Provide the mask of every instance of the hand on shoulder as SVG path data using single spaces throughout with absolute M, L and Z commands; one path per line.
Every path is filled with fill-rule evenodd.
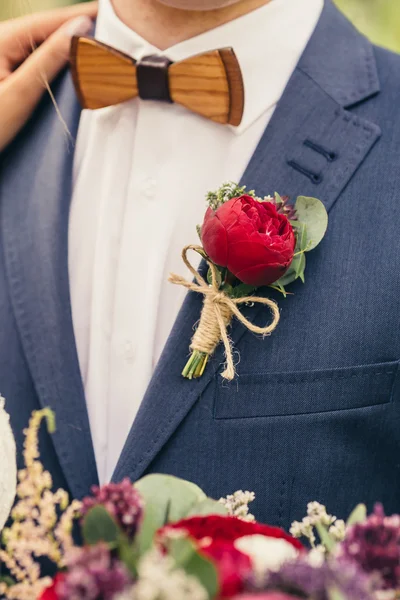
M 76 35 L 83 35 L 89 32 L 97 12 L 97 2 L 90 2 L 74 6 L 39 13 L 7 21 L 0 22 L 0 152 L 10 143 L 29 118 L 42 96 L 47 84 L 52 81 L 68 61 L 71 36 Z

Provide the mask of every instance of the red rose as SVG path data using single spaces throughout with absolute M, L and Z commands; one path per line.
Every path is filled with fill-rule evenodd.
M 211 515 L 207 516 L 191 517 L 169 525 L 162 529 L 160 533 L 173 529 L 185 530 L 193 539 L 200 541 L 209 537 L 212 543 L 220 542 L 233 543 L 237 538 L 254 535 L 261 535 L 272 538 L 283 539 L 293 545 L 297 550 L 301 550 L 305 547 L 298 540 L 289 535 L 283 530 L 277 527 L 273 527 L 254 522 L 248 522 L 238 518 L 234 517 L 218 515 Z
M 191 517 L 166 526 L 159 531 L 161 537 L 170 530 L 184 530 L 192 539 L 197 541 L 199 551 L 212 560 L 216 567 L 218 572 L 220 588 L 220 597 L 225 598 L 238 594 L 243 590 L 243 582 L 248 578 L 252 571 L 252 560 L 248 555 L 235 547 L 234 542 L 240 538 L 256 535 L 260 535 L 269 538 L 282 539 L 290 544 L 297 550 L 304 549 L 301 543 L 296 539 L 285 533 L 282 529 L 253 522 L 247 522 L 235 517 L 216 515 L 200 517 Z
M 296 240 L 293 229 L 287 217 L 283 214 L 279 214 L 274 203 L 267 201 L 259 201 L 247 195 L 229 200 L 223 204 L 215 211 L 211 208 L 207 210 L 202 228 L 201 236 L 204 249 L 213 262 L 222 267 L 226 267 L 242 282 L 256 287 L 272 284 L 283 276 L 289 267 L 293 259 Z
M 295 600 L 299 600 L 298 596 L 289 595 L 285 593 L 272 591 L 272 592 L 249 593 L 243 594 L 236 596 L 233 600 Z
M 39 598 L 39 600 L 58 600 L 57 587 L 60 582 L 63 581 L 64 577 L 65 577 L 63 573 L 58 573 L 53 580 L 50 586 L 44 589 L 42 593 Z
M 219 581 L 219 597 L 224 598 L 229 598 L 243 591 L 243 582 L 252 573 L 252 565 L 250 557 L 236 549 L 231 543 L 224 543 L 216 542 L 207 547 L 201 549 L 201 552 L 215 564 L 217 568 Z

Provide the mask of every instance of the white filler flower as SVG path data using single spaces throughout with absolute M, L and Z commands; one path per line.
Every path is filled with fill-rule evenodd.
M 15 440 L 10 426 L 8 413 L 4 410 L 5 400 L 0 395 L 0 532 L 1 532 L 9 516 L 16 494 L 17 471 L 16 462 L 16 449 Z
M 265 575 L 267 571 L 278 571 L 284 562 L 295 559 L 298 555 L 298 551 L 290 543 L 283 539 L 278 539 L 257 534 L 238 538 L 234 543 L 235 547 L 240 551 L 248 555 L 252 561 L 253 569 L 256 578 L 261 578 Z

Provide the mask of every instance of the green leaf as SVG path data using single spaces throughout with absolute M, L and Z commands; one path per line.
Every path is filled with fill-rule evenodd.
M 95 545 L 100 542 L 106 542 L 111 548 L 115 548 L 121 533 L 120 529 L 114 519 L 104 507 L 99 505 L 90 509 L 84 518 L 82 531 L 84 540 L 87 545 Z
M 195 251 L 204 259 L 207 259 L 207 255 L 203 248 L 197 246 Z
M 299 278 L 304 282 L 304 273 L 306 265 L 306 260 L 305 253 L 303 252 L 295 256 L 288 270 L 278 281 L 274 282 L 273 286 L 278 287 L 285 287 L 294 281 Z
M 125 539 L 120 539 L 118 546 L 118 557 L 125 565 L 134 578 L 138 577 L 137 576 L 137 565 L 139 557 L 138 552 L 136 546 L 131 544 Z
M 361 523 L 365 521 L 367 517 L 367 509 L 365 505 L 364 504 L 360 504 L 356 506 L 356 507 L 352 512 L 349 517 L 347 521 L 346 526 L 347 527 L 354 525 L 358 523 Z
M 169 522 L 174 522 L 186 517 L 194 506 L 207 498 L 203 491 L 193 483 L 169 475 L 156 474 L 146 476 L 133 485 L 139 492 L 144 502 L 144 516 L 141 528 L 136 537 L 136 541 L 140 555 L 141 555 L 151 547 L 156 531 Z
M 256 288 L 253 286 L 242 283 L 232 288 L 232 292 L 230 294 L 231 297 L 235 298 L 239 298 L 251 295 L 255 292 Z
M 298 226 L 296 228 L 296 245 L 295 252 L 306 251 L 308 242 L 307 239 L 307 227 L 305 223 L 302 223 L 298 222 Z
M 279 193 L 275 192 L 274 194 L 275 204 L 278 206 L 284 203 Z
M 16 584 L 15 580 L 11 577 L 7 575 L 3 575 L 5 576 L 0 576 L 0 582 L 5 584 L 8 586 L 6 587 L 11 587 L 15 585 Z
M 296 278 L 300 278 L 304 284 L 304 273 L 306 265 L 306 259 L 305 254 L 303 251 L 302 253 L 295 257 L 294 261 L 295 263 L 295 267 L 294 265 L 295 270 Z
M 334 549 L 336 545 L 336 542 L 326 528 L 320 523 L 316 523 L 316 528 L 322 544 L 326 549 L 330 554 Z
M 222 283 L 222 275 L 220 270 L 217 266 L 216 271 L 216 276 L 218 288 L 220 288 L 220 287 Z M 212 272 L 211 268 L 209 268 L 207 274 L 207 280 L 209 285 L 212 285 Z
M 189 512 L 188 516 L 198 516 L 217 515 L 227 516 L 228 512 L 225 506 L 221 503 L 210 498 L 208 498 L 200 502 L 192 507 L 192 508 Z
M 168 554 L 174 558 L 177 567 L 183 569 L 187 574 L 195 577 L 202 585 L 206 590 L 210 599 L 216 597 L 219 591 L 218 576 L 216 569 L 212 562 L 202 555 L 198 553 L 192 541 L 188 538 L 183 537 L 176 539 L 172 539 L 168 541 Z
M 328 224 L 328 217 L 327 212 L 323 204 L 320 200 L 311 197 L 299 196 L 297 199 L 295 206 L 296 211 L 299 222 L 306 225 L 306 243 L 307 251 L 314 249 L 322 240 L 326 232 Z

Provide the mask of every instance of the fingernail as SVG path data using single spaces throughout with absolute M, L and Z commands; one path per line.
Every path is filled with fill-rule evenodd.
M 88 33 L 92 30 L 93 26 L 93 21 L 87 16 L 80 16 L 68 22 L 64 25 L 64 29 L 67 36 L 70 37 L 80 35 L 84 35 Z

